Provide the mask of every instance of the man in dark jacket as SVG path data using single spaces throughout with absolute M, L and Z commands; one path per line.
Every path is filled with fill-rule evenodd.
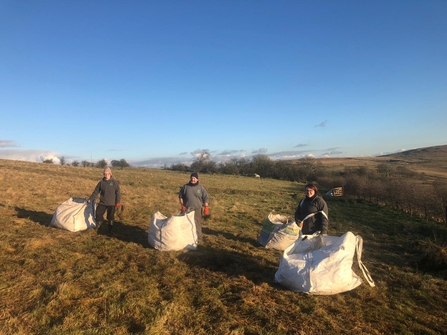
M 121 196 L 120 191 L 120 187 L 118 181 L 112 177 L 112 172 L 108 166 L 104 171 L 104 176 L 102 179 L 97 185 L 92 194 L 88 199 L 88 204 L 100 194 L 100 200 L 98 205 L 96 209 L 96 217 L 97 229 L 99 229 L 103 221 L 104 214 L 107 210 L 108 229 L 108 233 L 112 233 L 114 219 L 115 209 L 120 206 L 120 200 Z
M 190 180 L 188 184 L 183 185 L 179 193 L 179 201 L 182 207 L 182 213 L 186 212 L 195 211 L 194 218 L 199 242 L 203 241 L 202 240 L 202 206 L 204 206 L 204 214 L 209 216 L 209 200 L 207 191 L 203 185 L 199 183 L 198 176 L 198 172 L 193 172 L 190 176 Z
M 327 235 L 328 229 L 328 207 L 325 201 L 318 193 L 318 189 L 316 185 L 312 183 L 308 183 L 305 187 L 306 197 L 301 200 L 295 212 L 295 222 L 301 226 L 303 235 L 311 235 L 319 231 L 323 235 Z

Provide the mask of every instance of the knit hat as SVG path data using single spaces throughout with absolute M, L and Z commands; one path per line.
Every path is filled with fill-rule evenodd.
M 194 177 L 198 179 L 198 173 L 197 172 L 193 172 L 192 174 L 191 172 L 190 178 Z

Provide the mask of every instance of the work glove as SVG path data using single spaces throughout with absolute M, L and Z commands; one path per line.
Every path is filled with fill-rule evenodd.
M 187 207 L 183 205 L 182 205 L 181 209 L 181 213 L 185 213 L 187 211 Z

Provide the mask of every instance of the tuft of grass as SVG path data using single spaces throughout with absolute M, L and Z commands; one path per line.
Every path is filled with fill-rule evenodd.
M 445 259 L 447 230 L 445 226 L 420 220 L 378 205 L 347 198 L 328 198 L 330 223 L 329 234 L 337 236 L 349 231 L 364 237 L 362 260 L 369 270 L 376 284 L 375 289 L 363 284 L 353 291 L 330 296 L 311 296 L 292 292 L 275 283 L 273 279 L 283 252 L 262 248 L 256 241 L 264 220 L 271 211 L 292 216 L 301 196 L 303 185 L 298 183 L 236 176 L 208 175 L 201 174 L 200 179 L 210 193 L 211 219 L 204 221 L 204 242 L 194 251 L 160 252 L 149 247 L 146 234 L 152 216 L 157 210 L 168 216 L 179 212 L 177 195 L 180 188 L 189 178 L 189 174 L 153 169 L 134 169 L 114 170 L 114 177 L 120 181 L 125 209 L 117 219 L 113 236 L 91 230 L 75 233 L 47 227 L 57 206 L 69 198 L 89 196 L 103 174 L 99 169 L 0 160 L 0 191 L 4 195 L 0 203 L 0 334 L 230 334 L 234 335 L 265 334 L 443 334 L 447 326 L 447 305 Z M 353 269 L 358 275 L 362 274 L 354 262 Z

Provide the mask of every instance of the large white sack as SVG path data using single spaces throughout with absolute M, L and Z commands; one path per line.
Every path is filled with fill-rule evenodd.
M 149 226 L 148 235 L 148 241 L 151 246 L 158 250 L 163 251 L 196 250 L 198 241 L 197 233 L 194 218 L 194 211 L 188 213 L 167 217 L 159 212 L 157 212 L 153 215 Z
M 300 230 L 294 219 L 289 219 L 287 216 L 271 212 L 264 221 L 262 229 L 257 241 L 260 244 L 268 248 L 279 250 L 284 250 L 298 239 Z
M 323 295 L 329 295 L 349 291 L 361 285 L 362 279 L 353 272 L 352 268 L 354 255 L 357 250 L 357 258 L 359 266 L 369 284 L 374 287 L 374 283 L 370 276 L 368 271 L 361 261 L 361 256 L 363 244 L 363 239 L 359 236 L 355 236 L 352 232 L 347 232 L 342 237 L 333 236 L 309 235 L 305 235 L 299 239 L 285 250 L 281 259 L 279 267 L 275 275 L 275 281 L 295 292 L 302 292 L 310 294 Z
M 89 202 L 91 203 L 87 205 L 84 198 L 70 198 L 57 207 L 53 215 L 52 220 L 49 226 L 55 227 L 68 230 L 73 232 L 86 230 L 90 228 L 96 228 L 95 215 L 95 201 Z

